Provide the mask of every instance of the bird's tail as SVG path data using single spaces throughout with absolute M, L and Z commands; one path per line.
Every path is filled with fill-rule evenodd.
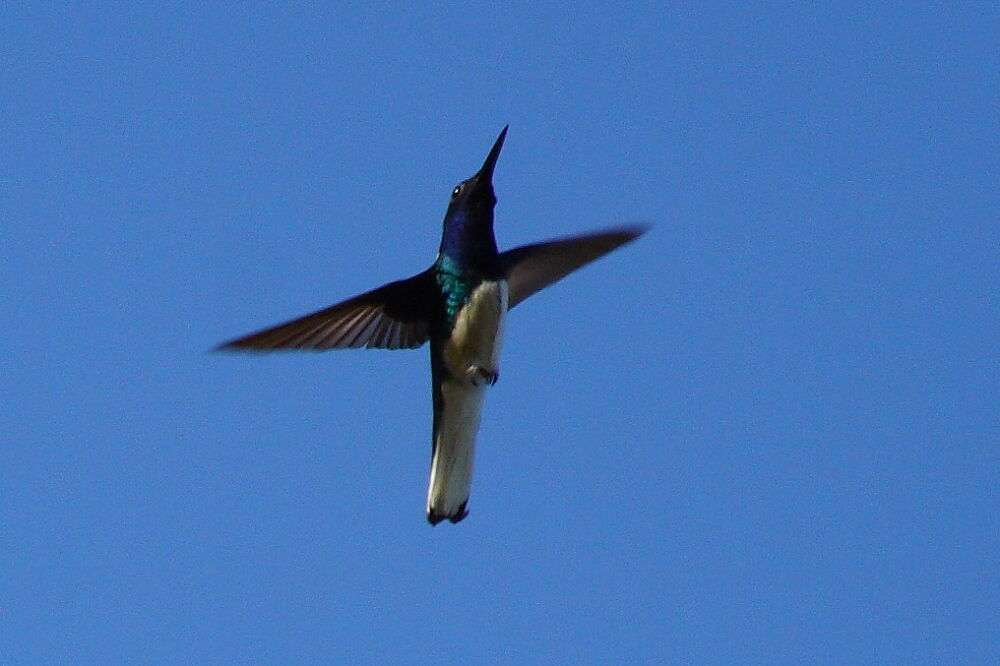
M 467 507 L 471 486 L 476 438 L 486 386 L 473 386 L 447 382 L 442 387 L 443 407 L 435 434 L 427 501 L 427 519 L 433 526 L 445 519 L 457 523 L 467 515 Z

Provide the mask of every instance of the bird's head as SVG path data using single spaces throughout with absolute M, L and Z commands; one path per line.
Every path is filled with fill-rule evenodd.
M 494 170 L 502 148 L 508 128 L 504 127 L 479 171 L 475 175 L 454 187 L 445 217 L 441 252 L 464 265 L 470 259 L 494 258 L 497 252 L 493 229 L 493 212 L 496 202 L 492 181 Z
M 457 185 L 452 192 L 448 210 L 448 214 L 475 213 L 491 212 L 496 203 L 496 199 L 492 181 L 494 170 L 502 148 L 508 128 L 506 126 L 500 133 L 491 150 L 479 171 L 473 176 Z

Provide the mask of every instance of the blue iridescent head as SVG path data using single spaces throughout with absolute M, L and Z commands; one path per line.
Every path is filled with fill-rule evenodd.
M 493 228 L 493 213 L 496 200 L 492 180 L 494 170 L 508 130 L 506 126 L 501 132 L 480 170 L 472 177 L 454 187 L 444 221 L 444 226 L 440 253 L 461 265 L 472 265 L 487 259 L 492 262 L 496 256 L 497 252 Z

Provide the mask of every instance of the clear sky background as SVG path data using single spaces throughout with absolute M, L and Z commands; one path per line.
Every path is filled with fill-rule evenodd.
M 674 5 L 575 3 L 570 7 L 387 4 L 360 9 L 232 7 L 10 3 L 0 13 L 0 306 L 5 344 L 0 360 L 0 661 L 7 663 L 997 663 L 1000 659 L 1000 425 L 998 419 L 1000 240 L 1000 12 L 995 3 L 912 3 Z M 451 187 L 474 173 L 506 123 L 511 129 L 496 172 L 498 242 L 502 248 L 627 222 L 651 222 L 648 235 L 526 302 L 510 317 L 500 382 L 490 391 L 482 424 L 470 517 L 431 529 L 423 515 L 430 451 L 431 407 L 427 351 L 359 351 L 253 357 L 209 353 L 215 344 L 422 270 L 433 261 Z

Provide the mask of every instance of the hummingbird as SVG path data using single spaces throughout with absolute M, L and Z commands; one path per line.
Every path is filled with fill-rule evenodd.
M 529 297 L 576 270 L 640 236 L 648 227 L 641 225 L 623 226 L 578 236 L 555 239 L 499 252 L 494 235 L 494 209 L 497 201 L 492 178 L 509 127 L 503 128 L 478 173 L 453 188 L 444 221 L 440 247 L 433 265 L 408 279 L 395 281 L 313 313 L 222 344 L 216 349 L 253 351 L 296 350 L 317 351 L 351 348 L 414 349 L 430 341 L 433 415 L 431 468 L 426 503 L 426 518 L 433 526 L 446 519 L 456 524 L 468 515 L 475 445 L 486 390 L 497 382 L 507 312 Z

